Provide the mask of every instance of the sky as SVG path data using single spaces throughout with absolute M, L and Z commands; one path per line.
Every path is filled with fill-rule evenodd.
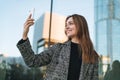
M 23 26 L 24 23 L 29 14 L 30 10 L 33 10 L 31 9 L 35 8 L 34 19 L 36 20 L 43 14 L 50 11 L 50 0 L 0 0 L 0 33 L 0 54 L 5 54 L 6 56 L 13 57 L 17 57 L 21 56 L 21 55 L 19 51 L 16 46 L 17 42 L 22 38 Z M 90 36 L 91 34 L 91 38 L 94 42 L 93 36 L 94 37 L 94 18 L 94 0 L 53 0 L 53 12 L 61 15 L 66 16 L 73 14 L 79 14 L 84 16 L 87 20 L 89 26 Z M 32 45 L 33 38 L 34 24 L 33 27 L 32 26 L 28 35 L 29 38 Z

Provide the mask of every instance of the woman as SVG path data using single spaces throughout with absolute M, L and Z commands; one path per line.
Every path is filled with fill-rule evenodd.
M 68 41 L 61 43 L 56 44 L 39 54 L 34 54 L 33 49 L 32 51 L 31 46 L 27 35 L 29 31 L 30 26 L 34 24 L 34 20 L 32 19 L 31 18 L 31 14 L 28 18 L 24 25 L 24 28 L 22 40 L 19 41 L 17 45 L 24 59 L 24 60 L 29 67 L 38 67 L 42 66 L 47 65 L 46 76 L 45 80 L 98 80 L 98 55 L 95 51 L 89 35 L 88 26 L 86 20 L 83 16 L 76 14 L 74 14 L 67 17 L 65 23 L 65 33 L 68 38 Z

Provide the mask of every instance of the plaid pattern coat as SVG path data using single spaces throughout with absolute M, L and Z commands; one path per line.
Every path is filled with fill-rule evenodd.
M 71 45 L 71 41 L 68 41 L 64 43 L 58 43 L 56 44 L 44 51 L 39 54 L 34 54 L 33 50 L 32 49 L 30 44 L 29 39 L 27 40 L 23 43 L 19 44 L 21 42 L 18 42 L 17 46 L 21 54 L 22 55 L 25 62 L 29 67 L 38 67 L 42 66 L 47 65 L 46 77 L 45 80 L 67 80 L 68 71 L 70 56 Z M 98 80 L 98 62 L 97 62 L 93 64 L 87 64 L 83 62 L 82 62 L 80 75 L 79 80 Z

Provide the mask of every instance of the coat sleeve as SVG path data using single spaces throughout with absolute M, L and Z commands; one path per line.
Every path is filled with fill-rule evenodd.
M 31 47 L 29 40 L 28 38 L 25 42 L 24 40 L 22 44 L 21 41 L 21 39 L 17 44 L 17 46 L 26 64 L 30 67 L 38 67 L 43 66 L 49 64 L 52 59 L 53 54 L 54 54 L 57 49 L 58 44 L 56 44 L 44 51 L 38 54 L 35 54 Z

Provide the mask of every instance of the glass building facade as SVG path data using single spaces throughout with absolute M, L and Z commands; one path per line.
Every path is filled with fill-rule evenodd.
M 99 68 L 101 68 L 100 70 L 100 74 L 101 72 L 103 76 L 104 74 L 107 70 L 112 68 L 112 63 L 116 60 L 120 61 L 120 0 L 94 0 L 95 18 L 95 47 L 97 51 L 101 56 L 101 60 L 102 66 Z
M 95 41 L 96 39 L 96 49 L 98 52 L 100 54 L 104 56 L 106 56 L 110 57 L 110 61 L 119 60 L 120 60 L 120 7 L 119 9 L 120 5 L 120 0 L 95 0 L 95 25 L 96 37 Z

